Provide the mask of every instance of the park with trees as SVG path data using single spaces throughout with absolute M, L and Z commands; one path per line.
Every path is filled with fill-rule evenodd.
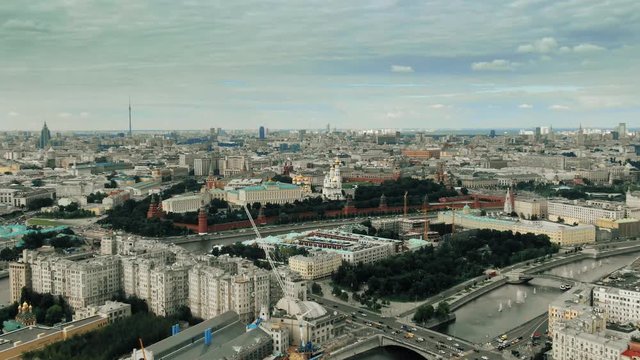
M 356 292 L 364 289 L 362 296 L 402 301 L 413 301 L 425 299 L 457 284 L 482 274 L 488 268 L 501 268 L 515 263 L 548 255 L 558 251 L 558 246 L 550 242 L 548 237 L 544 235 L 513 233 L 511 231 L 477 230 L 466 236 L 458 236 L 442 243 L 437 247 L 428 246 L 414 252 L 409 252 L 394 256 L 372 264 L 355 264 L 343 263 L 331 277 L 335 285 Z

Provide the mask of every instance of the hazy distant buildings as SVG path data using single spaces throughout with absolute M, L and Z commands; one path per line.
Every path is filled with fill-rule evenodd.
M 265 140 L 266 136 L 266 132 L 264 127 L 262 126 L 260 126 L 259 129 L 259 139 L 261 140 Z

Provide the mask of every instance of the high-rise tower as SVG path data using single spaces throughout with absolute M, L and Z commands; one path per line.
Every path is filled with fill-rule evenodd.
M 49 144 L 51 138 L 51 134 L 47 126 L 46 122 L 44 122 L 44 124 L 40 134 L 40 138 L 38 144 L 38 148 L 43 149 Z
M 128 116 L 129 114 L 129 137 L 132 137 L 132 128 L 131 111 L 131 101 L 129 97 Z

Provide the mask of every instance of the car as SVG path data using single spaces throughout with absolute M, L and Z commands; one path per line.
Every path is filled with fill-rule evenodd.
M 481 359 L 484 360 L 488 360 L 490 359 L 486 356 L 481 356 Z
M 452 341 L 454 339 L 450 337 L 447 337 L 447 338 L 448 341 Z
M 443 350 L 438 351 L 442 354 L 443 354 L 447 353 Z
M 414 327 L 410 330 L 414 331 L 417 331 L 417 328 Z
M 423 342 L 426 340 L 424 338 L 420 337 L 415 340 L 418 342 Z
M 392 331 L 391 333 L 392 335 L 396 335 L 397 333 L 397 331 Z
M 454 343 L 454 347 L 458 348 L 460 345 L 458 343 Z
M 364 317 L 368 316 L 364 313 L 360 314 Z
M 338 308 L 338 305 L 333 305 L 334 308 Z

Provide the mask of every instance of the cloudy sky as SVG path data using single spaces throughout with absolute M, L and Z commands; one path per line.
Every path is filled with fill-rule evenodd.
M 53 130 L 119 129 L 127 127 L 127 101 L 131 96 L 134 112 L 134 129 L 254 128 L 262 124 L 269 128 L 323 128 L 329 123 L 340 128 L 474 128 L 525 127 L 550 124 L 555 127 L 590 126 L 611 127 L 624 120 L 630 126 L 640 125 L 640 0 L 452 0 L 436 1 L 414 0 L 192 0 L 188 1 L 162 0 L 1 0 L 0 5 L 0 130 L 39 129 L 45 120 Z

